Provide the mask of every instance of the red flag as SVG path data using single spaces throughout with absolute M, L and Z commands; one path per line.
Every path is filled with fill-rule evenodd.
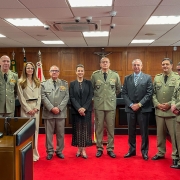
M 36 64 L 36 73 L 38 74 L 36 74 L 39 79 L 41 82 L 45 81 L 45 79 L 43 73 L 42 65 L 41 61 L 38 61 Z

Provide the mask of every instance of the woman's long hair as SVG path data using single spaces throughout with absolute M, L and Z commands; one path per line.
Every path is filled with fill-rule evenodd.
M 39 79 L 37 78 L 36 74 L 36 70 L 35 66 L 32 62 L 28 62 L 24 65 L 20 80 L 19 81 L 19 85 L 23 88 L 21 89 L 25 89 L 27 86 L 27 77 L 26 68 L 28 64 L 32 65 L 33 66 L 33 70 L 32 79 L 36 86 L 37 87 L 39 88 L 40 87 L 40 83 L 41 83 Z

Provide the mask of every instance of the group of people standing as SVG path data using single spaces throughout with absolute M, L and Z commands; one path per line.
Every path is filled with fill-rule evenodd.
M 72 125 L 72 146 L 77 146 L 76 158 L 81 156 L 85 159 L 88 158 L 85 148 L 92 145 L 91 124 L 91 112 L 94 107 L 95 115 L 95 125 L 96 145 L 97 149 L 96 158 L 102 157 L 104 148 L 103 143 L 104 122 L 106 123 L 107 133 L 107 144 L 106 149 L 108 157 L 115 158 L 114 147 L 114 133 L 116 109 L 116 95 L 120 93 L 121 89 L 121 85 L 120 78 L 117 72 L 110 70 L 110 61 L 107 57 L 103 57 L 100 61 L 100 65 L 101 69 L 92 73 L 91 80 L 84 79 L 85 70 L 82 64 L 77 65 L 76 70 L 77 79 L 70 83 L 69 88 L 67 81 L 59 79 L 60 69 L 54 65 L 50 67 L 49 73 L 51 78 L 42 83 L 37 78 L 34 64 L 28 61 L 23 68 L 21 77 L 18 81 L 18 75 L 9 70 L 10 66 L 10 58 L 4 54 L 0 61 L 1 66 L 0 77 L 1 94 L 0 97 L 1 102 L 0 117 L 14 116 L 16 94 L 18 94 L 18 98 L 21 104 L 21 117 L 36 117 L 35 146 L 33 154 L 33 160 L 36 161 L 40 158 L 37 148 L 39 123 L 39 114 L 41 102 L 43 106 L 42 117 L 45 123 L 47 160 L 51 160 L 55 152 L 58 158 L 64 159 L 63 151 L 64 147 L 64 128 L 65 122 L 67 105 L 69 98 L 71 103 Z M 156 75 L 153 84 L 150 75 L 145 74 L 141 71 L 143 66 L 142 62 L 139 58 L 132 61 L 133 74 L 129 75 L 125 77 L 121 94 L 125 101 L 125 110 L 127 115 L 129 140 L 128 138 L 129 149 L 123 158 L 127 158 L 136 155 L 136 123 L 138 122 L 140 129 L 142 141 L 141 147 L 142 159 L 148 160 L 149 141 L 148 134 L 148 127 L 153 105 L 154 103 L 157 127 L 157 144 L 158 152 L 151 160 L 157 160 L 165 157 L 166 147 L 166 134 L 168 129 L 172 144 L 172 155 L 173 163 L 170 167 L 180 169 L 180 86 L 180 76 L 176 73 L 172 71 L 172 61 L 168 58 L 164 58 L 162 62 L 163 73 Z M 55 151 L 53 145 L 53 135 L 55 131 L 57 144 Z

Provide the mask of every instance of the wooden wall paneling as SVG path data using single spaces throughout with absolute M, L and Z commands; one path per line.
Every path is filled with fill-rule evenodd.
M 165 50 L 163 51 L 156 51 L 158 52 L 151 51 L 147 52 L 147 74 L 149 74 L 153 76 L 162 72 L 162 68 L 161 63 L 162 65 L 162 59 L 166 57 L 166 52 Z
M 172 56 L 173 64 L 173 70 L 176 71 L 176 67 L 177 65 L 180 61 L 180 52 L 176 51 L 173 51 L 173 58 Z
M 60 77 L 61 79 L 65 79 L 66 81 L 70 82 L 76 79 L 76 73 L 75 75 L 76 66 L 78 63 L 78 57 L 76 52 L 66 50 L 62 50 L 64 51 L 61 51 L 61 53 L 59 57 L 60 68 L 61 72 Z
M 97 51 L 95 50 L 91 50 L 93 51 L 83 51 L 82 58 L 84 62 L 83 64 L 85 68 L 85 74 L 84 78 L 90 80 L 91 78 L 92 73 L 95 71 L 100 69 L 100 61 L 101 57 L 97 55 L 96 55 L 93 53 Z

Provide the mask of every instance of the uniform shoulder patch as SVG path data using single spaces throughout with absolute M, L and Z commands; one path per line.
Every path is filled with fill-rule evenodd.
M 100 72 L 100 70 L 97 70 L 92 73 L 94 74 Z

